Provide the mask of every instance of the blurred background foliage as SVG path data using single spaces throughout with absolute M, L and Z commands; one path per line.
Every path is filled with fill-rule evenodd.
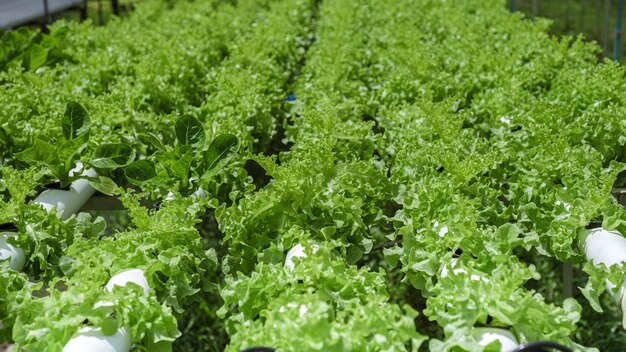
M 613 58 L 615 42 L 615 29 L 617 24 L 619 0 L 509 0 L 509 5 L 512 10 L 522 12 L 529 18 L 542 17 L 552 20 L 551 34 L 561 36 L 565 35 L 576 36 L 582 33 L 586 39 L 597 42 L 602 50 L 601 56 Z M 623 62 L 626 55 L 626 48 L 621 44 L 620 55 L 620 61 Z M 622 23 L 624 20 L 624 14 L 622 14 Z

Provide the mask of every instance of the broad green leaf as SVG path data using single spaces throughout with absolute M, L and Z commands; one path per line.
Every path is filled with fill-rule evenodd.
M 39 165 L 43 164 L 53 168 L 58 162 L 57 156 L 55 152 L 55 147 L 47 142 L 37 139 L 33 146 L 13 155 L 18 160 L 25 162 L 32 165 Z
M 191 149 L 186 149 L 188 150 L 181 151 L 179 157 L 176 161 L 172 163 L 170 167 L 170 171 L 174 177 L 176 179 L 180 181 L 182 186 L 186 188 L 189 181 L 189 173 L 191 165 L 193 158 L 193 153 Z
M 61 121 L 61 126 L 65 139 L 70 140 L 87 134 L 91 125 L 91 121 L 87 112 L 79 103 L 74 102 L 70 102 L 66 105 L 66 109 L 63 117 Z
M 140 136 L 140 138 L 154 147 L 158 149 L 164 149 L 165 147 L 163 143 L 159 137 L 155 134 L 152 132 L 148 132 Z
M 155 168 L 154 163 L 148 160 L 136 160 L 125 167 L 124 172 L 127 178 L 131 183 L 136 184 L 140 184 L 157 176 Z
M 37 139 L 32 147 L 15 154 L 14 157 L 18 160 L 25 162 L 29 164 L 38 166 L 43 165 L 49 169 L 55 177 L 62 181 L 69 176 L 64 172 L 63 161 L 60 160 L 58 155 L 54 146 L 44 141 Z
M 68 174 L 71 169 L 75 166 L 76 155 L 79 154 L 86 145 L 85 141 L 81 137 L 76 139 L 63 141 L 58 144 L 56 151 L 57 156 L 60 163 L 59 167 L 63 169 L 63 174 Z
M 229 134 L 220 134 L 212 140 L 207 151 L 204 156 L 204 161 L 207 168 L 201 178 L 210 178 L 217 174 L 221 168 L 229 162 L 237 152 L 239 147 L 239 140 L 235 135 Z
M 188 115 L 183 115 L 176 121 L 175 126 L 175 131 L 178 142 L 183 145 L 200 145 L 204 142 L 205 138 L 205 131 L 203 126 L 200 121 L 193 117 Z
M 350 264 L 350 265 L 354 264 L 360 260 L 363 256 L 364 252 L 362 249 L 355 245 L 352 245 L 346 248 L 346 262 Z
M 40 67 L 44 65 L 47 59 L 48 53 L 46 49 L 41 46 L 37 44 L 33 44 L 29 50 L 29 70 L 35 70 Z
M 90 164 L 97 168 L 106 169 L 112 169 L 126 166 L 135 160 L 135 150 L 130 146 L 126 144 L 102 144 L 97 147 L 90 161 Z
M 116 320 L 116 319 L 111 318 L 107 318 L 101 323 L 100 327 L 102 331 L 102 333 L 106 336 L 110 336 L 116 333 L 118 329 L 118 324 Z
M 90 185 L 98 191 L 106 195 L 112 196 L 112 195 L 116 194 L 119 188 L 113 180 L 108 177 L 102 176 L 96 176 L 98 177 L 88 178 Z
M 392 246 L 394 247 L 388 248 L 383 248 L 384 258 L 387 263 L 390 267 L 395 267 L 400 259 L 403 253 L 403 248 L 397 245 Z

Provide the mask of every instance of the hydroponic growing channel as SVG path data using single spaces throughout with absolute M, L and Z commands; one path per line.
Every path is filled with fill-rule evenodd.
M 2 36 L 0 83 L 0 340 L 20 351 L 406 351 L 608 351 L 625 341 L 626 213 L 619 201 L 625 183 L 626 105 L 624 68 L 615 62 L 597 62 L 597 46 L 580 39 L 549 37 L 545 20 L 530 21 L 507 10 L 506 1 L 358 0 L 167 1 L 145 0 L 127 17 L 97 28 L 88 23 L 56 22 L 48 35 L 19 30 Z

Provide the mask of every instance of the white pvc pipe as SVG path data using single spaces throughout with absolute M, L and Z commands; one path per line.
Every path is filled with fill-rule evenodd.
M 517 349 L 519 345 L 516 338 L 509 330 L 497 328 L 480 327 L 478 328 L 474 328 L 472 333 L 473 337 L 477 340 L 478 344 L 482 346 L 486 346 L 495 341 L 499 341 L 501 343 L 501 347 L 500 352 L 511 352 Z
M 106 337 L 99 328 L 87 327 L 83 327 L 73 336 L 63 348 L 63 352 L 127 352 L 130 350 L 132 342 L 128 330 L 122 326 L 115 334 Z
M 584 250 L 586 259 L 596 265 L 604 264 L 608 267 L 615 264 L 622 265 L 626 262 L 626 239 L 619 232 L 613 231 L 608 231 L 602 228 L 597 228 L 590 231 L 589 235 L 585 238 L 585 246 Z M 626 303 L 624 297 L 626 286 L 623 283 L 615 295 L 613 291 L 616 285 L 607 280 L 607 290 L 617 304 L 624 310 Z
M 61 213 L 61 218 L 65 220 L 78 211 L 95 192 L 96 190 L 89 185 L 89 181 L 85 179 L 80 179 L 72 182 L 69 190 L 47 190 L 43 192 L 36 198 L 34 202 L 43 206 L 45 210 L 52 211 L 54 208 Z M 97 173 L 92 169 L 88 169 L 83 171 L 81 175 L 91 177 L 97 177 Z M 76 167 L 69 172 L 71 177 L 82 168 L 82 164 L 79 162 Z
M 131 269 L 119 273 L 113 276 L 108 282 L 105 287 L 107 291 L 111 292 L 116 285 L 123 287 L 130 282 L 134 283 L 140 286 L 143 290 L 145 294 L 149 294 L 150 288 L 146 278 L 145 279 L 144 271 L 139 269 Z
M 23 250 L 14 246 L 7 242 L 7 238 L 13 237 L 18 234 L 14 232 L 0 232 L 0 260 L 4 260 L 9 259 L 9 267 L 14 270 L 18 271 L 22 270 L 25 264 L 26 260 L 25 254 Z

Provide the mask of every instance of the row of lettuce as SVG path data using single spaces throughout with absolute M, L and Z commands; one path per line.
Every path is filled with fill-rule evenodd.
M 597 226 L 624 233 L 624 210 L 610 195 L 623 168 L 624 98 L 615 93 L 623 90 L 623 68 L 613 63 L 597 64 L 595 56 L 596 47 L 580 40 L 548 38 L 545 23 L 526 21 L 507 12 L 501 1 L 419 2 L 334 1 L 322 4 L 317 36 L 295 90 L 296 104 L 285 133 L 291 149 L 275 158 L 255 157 L 274 180 L 260 191 L 245 196 L 238 204 L 217 211 L 220 228 L 232 242 L 225 260 L 226 288 L 222 290 L 234 349 L 248 345 L 271 345 L 287 351 L 297 347 L 307 350 L 416 350 L 424 338 L 410 329 L 416 312 L 408 306 L 389 302 L 389 294 L 408 294 L 394 287 L 393 276 L 419 290 L 420 298 L 390 297 L 398 303 L 423 301 L 426 317 L 442 329 L 428 341 L 429 350 L 483 350 L 489 342 L 495 350 L 510 350 L 509 341 L 517 344 L 548 339 L 580 350 L 595 350 L 572 341 L 582 306 L 572 298 L 552 303 L 525 285 L 541 276 L 534 265 L 521 258 L 536 257 L 553 258 L 565 262 L 584 263 L 587 228 Z M 584 266 L 591 279 L 582 291 L 594 309 L 601 310 L 598 299 L 610 277 L 618 299 L 625 275 L 621 266 L 595 266 L 589 263 Z M 299 243 L 309 248 L 300 266 L 283 273 L 283 253 Z M 503 339 L 485 340 L 484 328 L 497 328 Z M 387 290 L 376 290 L 378 279 L 387 281 Z M 594 245 L 611 247 L 614 241 Z
M 137 350 L 170 351 L 174 340 L 180 336 L 177 320 L 189 306 L 198 306 L 203 291 L 216 296 L 220 277 L 216 250 L 207 248 L 198 228 L 199 217 L 209 209 L 238 198 L 238 194 L 255 188 L 243 166 L 248 154 L 268 147 L 278 123 L 287 87 L 297 72 L 300 59 L 311 40 L 315 3 L 307 0 L 239 1 L 235 4 L 218 1 L 177 2 L 147 1 L 128 19 L 114 21 L 105 27 L 66 23 L 57 24 L 43 42 L 57 41 L 46 49 L 48 60 L 35 67 L 24 66 L 27 49 L 0 73 L 2 104 L 7 112 L 0 121 L 1 173 L 0 223 L 16 228 L 3 233 L 10 246 L 27 254 L 22 271 L 4 267 L 0 273 L 0 312 L 2 339 L 27 350 L 61 351 L 75 348 L 76 343 L 66 344 L 87 327 L 95 328 L 102 335 L 127 335 Z M 105 219 L 82 213 L 75 215 L 47 211 L 37 203 L 37 195 L 52 181 L 60 192 L 72 192 L 80 173 L 70 173 L 80 159 L 85 170 L 96 170 L 88 179 L 91 188 L 120 197 L 133 222 L 127 230 L 107 236 Z M 141 270 L 148 288 L 135 285 L 104 286 L 112 277 L 129 270 Z M 155 210 L 143 204 L 163 201 Z
M 177 319 L 207 291 L 222 298 L 218 313 L 230 338 L 229 351 L 262 345 L 293 351 L 458 350 L 501 350 L 530 341 L 549 340 L 591 352 L 572 340 L 582 309 L 577 301 L 550 302 L 526 286 L 541 275 L 525 257 L 552 258 L 565 262 L 584 263 L 586 229 L 593 223 L 625 234 L 626 213 L 609 195 L 624 168 L 623 67 L 595 61 L 596 47 L 577 40 L 548 38 L 543 21 L 530 22 L 506 11 L 503 1 L 329 1 L 319 4 L 312 0 L 239 1 L 234 5 L 220 1 L 164 2 L 154 0 L 143 3 L 130 18 L 99 28 L 67 23 L 57 24 L 50 37 L 33 37 L 31 46 L 0 71 L 0 103 L 6 112 L 0 119 L 1 198 L 0 223 L 15 224 L 17 235 L 8 241 L 28 254 L 25 269 L 0 271 L 0 336 L 30 350 L 60 351 L 82 325 L 96 326 L 109 335 L 124 326 L 138 349 L 167 351 L 178 336 Z M 134 222 L 129 230 L 104 237 L 104 219 L 82 214 L 63 220 L 32 202 L 44 184 L 58 180 L 63 188 L 76 179 L 67 176 L 79 159 L 99 175 L 88 180 L 95 189 L 119 196 Z M 587 266 L 589 283 L 581 290 L 596 310 L 608 278 L 619 288 L 625 274 L 621 267 Z M 102 290 L 109 278 L 127 269 L 142 269 L 150 288 L 148 293 L 135 285 Z M 198 231 L 198 216 L 214 212 L 227 252 L 206 248 L 207 238 L 217 234 Z M 155 211 L 144 204 L 165 199 Z M 486 340 L 485 331 L 507 337 Z

